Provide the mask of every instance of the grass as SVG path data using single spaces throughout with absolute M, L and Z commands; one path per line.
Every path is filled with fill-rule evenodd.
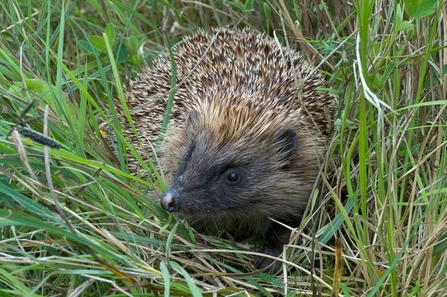
M 359 1 L 353 2 L 333 1 L 327 6 L 318 1 L 138 1 L 20 1 L 4 0 L 0 8 L 0 296 L 275 296 L 279 295 L 366 296 L 442 296 L 447 294 L 447 189 L 445 173 L 447 169 L 446 55 L 445 40 L 446 9 L 442 1 Z M 153 180 L 143 180 L 130 174 L 126 167 L 126 148 L 136 155 L 136 150 L 121 137 L 112 99 L 124 100 L 123 85 L 150 64 L 158 54 L 201 26 L 208 30 L 211 26 L 252 27 L 271 35 L 275 32 L 283 43 L 299 50 L 326 75 L 339 99 L 339 115 L 334 124 L 334 134 L 327 160 L 336 171 L 331 175 L 323 174 L 309 205 L 306 217 L 287 250 L 283 273 L 273 276 L 254 270 L 250 263 L 252 256 L 248 244 L 231 242 L 198 234 L 166 213 L 151 200 Z M 27 129 L 46 135 L 62 145 L 59 150 L 44 146 L 20 135 L 16 124 L 36 116 L 41 117 L 24 125 Z M 121 141 L 114 149 L 105 141 L 102 123 L 115 128 Z M 20 119 L 21 113 L 34 99 L 37 103 Z M 157 184 L 163 189 L 162 176 L 156 175 Z

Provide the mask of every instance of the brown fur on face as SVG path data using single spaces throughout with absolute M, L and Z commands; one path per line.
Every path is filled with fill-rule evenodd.
M 267 238 L 260 251 L 278 256 L 287 240 L 287 230 L 273 223 L 269 217 L 293 226 L 298 225 L 311 193 L 324 152 L 331 119 L 334 113 L 335 100 L 333 96 L 320 90 L 324 85 L 322 78 L 294 51 L 280 46 L 273 40 L 248 30 L 238 31 L 227 29 L 217 29 L 209 35 L 201 31 L 185 40 L 173 49 L 177 70 L 177 84 L 171 118 L 161 154 L 163 167 L 169 176 L 168 181 L 170 188 L 161 198 L 161 204 L 166 210 L 182 213 L 198 231 L 216 235 L 226 233 L 237 239 L 243 239 L 256 235 Z M 141 136 L 153 140 L 157 138 L 166 106 L 171 82 L 171 62 L 168 55 L 163 55 L 149 71 L 130 84 L 127 95 L 132 117 Z M 254 263 L 259 267 L 264 267 L 272 262 L 262 257 Z M 131 170 L 136 170 L 138 164 L 135 160 L 130 164 Z

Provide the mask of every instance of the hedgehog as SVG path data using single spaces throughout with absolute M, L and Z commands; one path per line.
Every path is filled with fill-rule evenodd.
M 255 250 L 273 256 L 281 255 L 284 245 L 288 243 L 291 229 L 285 226 L 298 227 L 314 187 L 327 147 L 336 105 L 336 97 L 328 92 L 324 78 L 304 60 L 299 52 L 280 45 L 275 39 L 249 29 L 237 30 L 226 28 L 214 28 L 210 34 L 201 29 L 193 35 L 185 38 L 172 48 L 172 56 L 168 53 L 163 54 L 153 63 L 153 67 L 140 75 L 127 86 L 126 102 L 140 138 L 148 141 L 141 146 L 142 155 L 150 157 L 152 149 L 150 143 L 158 139 L 170 92 L 175 92 L 169 122 L 159 153 L 160 162 L 167 179 L 168 190 L 160 196 L 160 205 L 168 212 L 178 213 L 200 233 L 220 236 L 239 241 L 254 237 L 262 242 Z M 254 258 L 254 266 L 260 269 L 278 268 L 278 263 L 272 265 L 271 257 L 259 257 Z M 129 159 L 129 169 L 135 173 L 145 175 L 135 159 Z M 121 118 L 132 142 L 138 142 L 121 110 Z M 176 68 L 176 88 L 171 88 L 172 72 L 172 59 Z

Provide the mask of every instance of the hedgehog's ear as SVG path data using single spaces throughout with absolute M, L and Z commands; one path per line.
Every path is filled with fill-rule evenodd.
M 295 131 L 291 129 L 287 128 L 284 128 L 280 130 L 276 139 L 277 143 L 279 144 L 279 148 L 278 152 L 283 160 L 284 161 L 288 161 L 292 159 L 295 155 L 297 150 L 297 135 Z

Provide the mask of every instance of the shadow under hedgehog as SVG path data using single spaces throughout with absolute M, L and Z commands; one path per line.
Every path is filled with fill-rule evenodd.
M 262 237 L 264 241 L 257 251 L 278 257 L 289 239 L 290 230 L 271 220 L 272 219 L 293 227 L 297 227 L 308 202 L 326 150 L 332 120 L 335 114 L 336 98 L 323 90 L 325 83 L 322 77 L 297 52 L 280 45 L 273 39 L 246 29 L 241 31 L 224 28 L 214 29 L 210 34 L 201 30 L 177 44 L 172 50 L 176 68 L 176 87 L 171 91 L 172 67 L 170 54 L 164 53 L 156 60 L 152 68 L 141 74 L 127 88 L 126 101 L 140 138 L 155 141 L 158 137 L 170 91 L 175 92 L 170 120 L 160 154 L 161 165 L 168 177 L 169 189 L 161 197 L 160 204 L 167 212 L 179 212 L 198 232 L 215 235 L 225 234 L 236 240 L 241 240 L 254 236 Z M 118 110 L 127 136 L 133 142 L 138 143 L 122 111 Z M 265 268 L 273 262 L 268 257 L 257 257 L 254 264 L 258 268 Z M 140 170 L 137 160 L 130 158 L 129 168 L 135 173 Z M 153 150 L 148 142 L 142 149 L 146 155 Z M 273 265 L 272 271 L 277 269 L 280 265 Z

